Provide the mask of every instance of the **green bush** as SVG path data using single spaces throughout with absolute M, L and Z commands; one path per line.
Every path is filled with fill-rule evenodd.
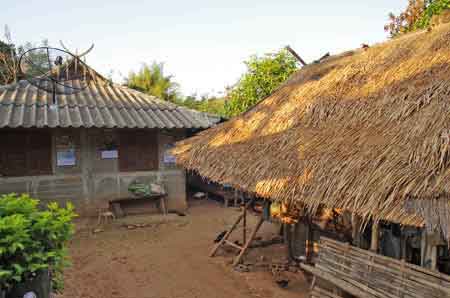
M 0 290 L 6 290 L 16 284 L 32 278 L 41 270 L 48 269 L 56 280 L 56 285 L 60 285 L 60 276 L 63 269 L 67 264 L 66 258 L 67 254 L 66 245 L 73 235 L 74 229 L 72 221 L 75 216 L 74 209 L 70 203 L 64 208 L 59 207 L 57 203 L 51 203 L 43 210 L 39 209 L 39 201 L 24 194 L 19 196 L 14 194 L 0 196 Z

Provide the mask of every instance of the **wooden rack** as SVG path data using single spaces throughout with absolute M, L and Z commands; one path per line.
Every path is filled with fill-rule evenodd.
M 238 256 L 233 260 L 233 267 L 239 264 L 250 246 L 251 243 L 254 239 L 257 233 L 264 221 L 263 215 L 261 215 L 256 225 L 253 229 L 248 238 L 247 237 L 247 209 L 253 204 L 255 199 L 251 199 L 250 201 L 246 203 L 243 207 L 243 211 L 236 220 L 220 241 L 214 246 L 210 254 L 210 257 L 213 257 L 221 246 L 227 245 L 236 248 L 239 252 Z M 243 246 L 237 244 L 229 240 L 228 240 L 231 235 L 236 229 L 242 221 L 243 227 L 243 232 L 242 236 L 243 240 Z

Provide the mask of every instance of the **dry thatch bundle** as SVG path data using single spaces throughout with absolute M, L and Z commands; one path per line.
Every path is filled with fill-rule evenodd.
M 300 70 L 272 95 L 246 113 L 196 136 L 178 143 L 174 151 L 179 164 L 217 182 L 225 183 L 276 201 L 307 206 L 311 212 L 323 204 L 328 207 L 351 210 L 367 219 L 384 220 L 419 226 L 424 223 L 424 213 L 408 212 L 405 203 L 411 197 L 426 200 L 447 199 L 450 188 L 450 25 L 444 25 L 432 31 L 415 33 L 363 50 L 352 51 L 328 58 L 318 64 L 311 64 Z

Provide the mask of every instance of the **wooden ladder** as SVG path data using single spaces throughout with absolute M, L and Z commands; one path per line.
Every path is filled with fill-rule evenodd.
M 221 246 L 228 245 L 237 249 L 238 249 L 239 253 L 237 257 L 233 260 L 233 266 L 238 265 L 242 259 L 256 235 L 261 226 L 264 221 L 263 215 L 261 214 L 255 227 L 252 231 L 249 237 L 247 239 L 247 210 L 251 205 L 255 201 L 252 199 L 246 204 L 245 204 L 242 212 L 231 227 L 226 233 L 222 239 L 214 246 L 210 254 L 210 257 L 214 257 L 216 253 Z M 243 241 L 244 245 L 242 246 L 235 243 L 229 240 L 228 239 L 233 232 L 238 226 L 241 221 L 243 221 Z

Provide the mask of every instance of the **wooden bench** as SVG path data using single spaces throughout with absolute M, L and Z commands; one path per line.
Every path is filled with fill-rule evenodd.
M 109 203 L 114 214 L 118 218 L 123 217 L 126 215 L 123 209 L 124 205 L 136 202 L 149 202 L 153 203 L 158 204 L 162 214 L 167 215 L 166 201 L 167 194 L 158 194 L 154 195 L 142 197 L 130 197 L 114 199 L 109 201 Z

